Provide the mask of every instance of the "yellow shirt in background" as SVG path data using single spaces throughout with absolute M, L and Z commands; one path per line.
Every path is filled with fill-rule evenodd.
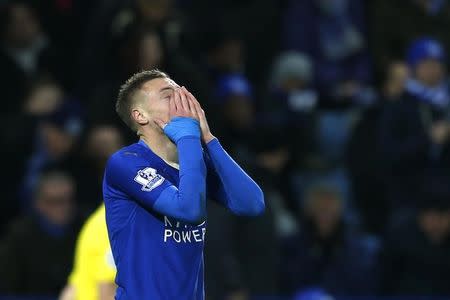
M 109 242 L 105 217 L 105 206 L 102 204 L 88 219 L 84 225 L 79 235 L 76 247 L 75 256 L 74 267 L 69 278 L 69 284 L 75 286 L 76 300 L 97 300 L 99 295 L 98 284 L 103 283 L 114 283 L 116 273 L 116 269 Z

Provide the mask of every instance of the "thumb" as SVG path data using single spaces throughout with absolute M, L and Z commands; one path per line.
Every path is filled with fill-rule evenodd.
M 160 127 L 163 131 L 164 129 L 164 128 L 167 124 L 161 120 L 159 119 L 154 119 L 154 123 L 158 125 L 158 127 Z

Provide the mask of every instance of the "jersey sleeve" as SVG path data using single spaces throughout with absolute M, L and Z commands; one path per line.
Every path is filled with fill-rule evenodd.
M 201 144 L 199 137 L 189 137 L 181 137 L 177 142 L 177 147 L 180 167 L 179 174 L 179 185 L 177 187 L 160 175 L 156 169 L 148 166 L 149 162 L 139 158 L 132 154 L 128 155 L 125 153 L 119 152 L 113 155 L 108 162 L 105 173 L 104 182 L 104 193 L 105 199 L 123 198 L 130 199 L 139 203 L 140 205 L 164 215 L 173 217 L 186 222 L 195 223 L 201 222 L 206 217 L 206 168 L 203 156 Z
M 264 196 L 262 190 L 256 183 L 228 154 L 222 147 L 217 139 L 213 139 L 206 146 L 208 153 L 206 157 L 208 166 L 208 183 L 210 186 L 208 191 L 212 193 L 211 197 L 238 215 L 253 216 L 261 214 L 265 210 Z
M 160 175 L 156 169 L 146 165 L 144 161 L 136 158 L 132 155 L 123 154 L 119 152 L 115 154 L 109 159 L 105 172 L 105 181 L 109 194 L 114 194 L 114 190 L 121 192 L 131 197 L 135 201 L 146 207 L 152 209 L 155 202 L 159 197 L 162 191 L 173 186 L 170 182 Z

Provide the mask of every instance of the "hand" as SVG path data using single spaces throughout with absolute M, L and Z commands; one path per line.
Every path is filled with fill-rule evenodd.
M 176 145 L 183 137 L 192 136 L 200 138 L 201 134 L 197 114 L 194 105 L 188 101 L 186 94 L 179 89 L 177 89 L 169 100 L 169 117 L 170 121 L 167 125 L 164 121 L 158 119 L 153 120 Z
M 195 119 L 199 121 L 197 113 L 194 106 L 189 104 L 190 102 L 185 92 L 182 90 L 184 87 L 182 88 L 177 88 L 172 95 L 169 100 L 169 121 L 177 117 L 186 117 Z M 163 130 L 167 124 L 160 119 L 155 119 L 154 122 Z
M 197 99 L 184 87 L 182 87 L 182 91 L 185 93 L 187 98 L 188 98 L 190 105 L 194 107 L 195 108 L 196 116 L 200 123 L 201 133 L 202 137 L 202 141 L 206 144 L 208 143 L 216 137 L 211 133 L 206 117 L 205 113 Z
M 434 143 L 439 144 L 443 144 L 447 139 L 449 135 L 449 125 L 444 121 L 440 121 L 433 124 L 431 130 L 431 138 Z

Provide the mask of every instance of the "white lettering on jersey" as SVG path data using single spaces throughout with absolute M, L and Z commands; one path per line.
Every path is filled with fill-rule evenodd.
M 164 234 L 163 239 L 165 243 L 171 240 L 176 243 L 200 243 L 205 241 L 206 227 L 205 229 L 206 221 L 205 221 L 198 225 L 184 224 L 178 221 L 169 219 L 167 216 L 164 216 Z

